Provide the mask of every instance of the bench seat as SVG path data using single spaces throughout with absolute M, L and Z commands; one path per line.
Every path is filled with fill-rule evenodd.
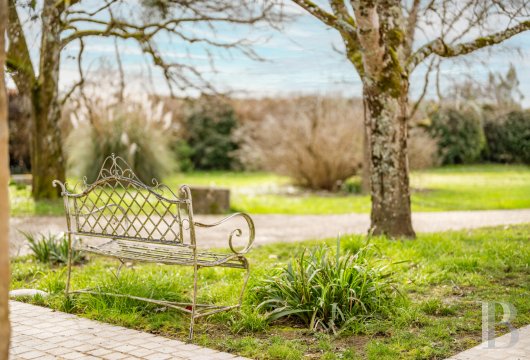
M 163 244 L 121 240 L 112 240 L 100 245 L 87 245 L 77 246 L 75 250 L 85 251 L 105 256 L 110 256 L 126 260 L 158 263 L 194 266 L 193 248 L 188 245 L 178 244 Z M 227 254 L 217 253 L 201 250 L 197 250 L 197 265 L 201 267 L 211 267 L 213 266 L 245 269 L 246 265 L 244 259 L 234 254 Z

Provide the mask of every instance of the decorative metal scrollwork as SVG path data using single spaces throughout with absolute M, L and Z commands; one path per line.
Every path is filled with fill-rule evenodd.
M 169 187 L 153 179 L 152 186 L 145 185 L 134 172 L 124 159 L 113 154 L 105 159 L 96 179 L 93 183 L 88 183 L 86 177 L 82 179 L 82 184 L 77 193 L 78 184 L 71 190 L 66 184 L 59 181 L 54 181 L 54 186 L 61 186 L 63 196 L 67 198 L 68 212 L 72 215 L 77 233 L 96 234 L 108 236 L 118 236 L 124 238 L 151 241 L 172 242 L 183 242 L 183 225 L 187 220 L 189 201 L 185 196 L 190 192 L 181 189 L 182 198 L 178 197 Z

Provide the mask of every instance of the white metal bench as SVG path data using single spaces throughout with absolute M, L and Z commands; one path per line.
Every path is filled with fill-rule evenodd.
M 127 261 L 140 261 L 193 267 L 193 291 L 191 303 L 179 303 L 122 294 L 106 294 L 141 300 L 170 307 L 190 314 L 191 320 L 188 339 L 192 340 L 195 320 L 200 317 L 231 309 L 240 307 L 249 275 L 249 263 L 245 256 L 253 245 L 255 230 L 253 222 L 249 215 L 242 213 L 236 213 L 214 224 L 204 224 L 193 220 L 193 208 L 190 188 L 185 185 L 181 186 L 177 195 L 169 188 L 153 179 L 153 186 L 147 186 L 138 178 L 123 159 L 113 154 L 104 161 L 97 179 L 91 185 L 84 179 L 80 188 L 69 189 L 68 184 L 54 179 L 53 184 L 61 187 L 67 223 L 67 234 L 69 242 L 69 254 L 66 289 L 66 295 L 73 293 L 101 294 L 91 289 L 77 290 L 70 290 L 70 283 L 72 264 L 72 248 L 120 259 L 120 267 Z M 197 292 L 198 270 L 204 267 L 226 267 L 246 270 L 238 304 L 222 306 L 197 303 Z M 249 228 L 244 231 L 248 238 L 245 246 L 238 250 L 233 241 L 244 234 L 239 227 L 228 234 L 228 246 L 231 251 L 227 253 L 207 251 L 197 248 L 195 227 L 209 228 L 219 225 L 235 217 L 242 217 Z M 97 241 L 89 241 L 95 238 L 104 239 Z M 73 241 L 74 238 L 82 241 Z

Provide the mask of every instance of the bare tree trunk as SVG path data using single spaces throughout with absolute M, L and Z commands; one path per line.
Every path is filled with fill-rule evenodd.
M 407 89 L 400 89 L 401 95 L 397 96 L 391 90 L 381 91 L 380 85 L 371 86 L 365 84 L 363 94 L 364 99 L 367 105 L 367 123 L 371 169 L 370 177 L 372 206 L 371 217 L 371 232 L 376 235 L 383 234 L 394 237 L 398 236 L 415 237 L 415 233 L 412 227 L 408 170 L 407 149 Z
M 6 58 L 5 49 L 5 38 L 7 19 L 7 0 L 0 0 L 0 359 L 8 359 L 9 354 L 10 336 L 9 309 L 8 297 L 10 277 L 9 266 L 9 252 L 8 235 L 9 213 L 9 199 L 8 194 L 9 172 L 7 109 L 7 97 L 5 85 L 5 62 Z
M 33 111 L 34 121 L 32 145 L 32 165 L 33 183 L 32 191 L 34 199 L 51 199 L 59 197 L 58 190 L 52 187 L 53 179 L 65 180 L 65 171 L 61 131 L 59 124 L 61 113 L 60 105 L 58 101 L 58 91 L 60 56 L 60 35 L 61 31 L 60 14 L 60 7 L 56 5 L 56 0 L 45 0 L 42 15 L 42 35 L 39 77 L 33 91 Z
M 370 180 L 372 207 L 370 232 L 376 235 L 382 234 L 394 237 L 416 237 L 412 227 L 407 155 L 408 79 L 400 64 L 399 56 L 403 53 L 404 40 L 401 29 L 401 10 L 398 1 L 391 1 L 384 6 L 368 1 L 358 2 L 354 9 L 358 24 L 358 40 L 362 49 L 363 71 L 363 99 L 366 111 L 365 126 L 367 133 L 370 162 Z
M 371 162 L 369 142 L 368 133 L 367 106 L 366 102 L 363 98 L 363 117 L 364 124 L 363 131 L 363 160 L 362 165 L 361 188 L 361 194 L 369 194 L 371 189 L 370 180 L 370 168 Z

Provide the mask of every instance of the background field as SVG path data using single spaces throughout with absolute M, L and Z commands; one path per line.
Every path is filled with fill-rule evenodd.
M 485 210 L 490 209 L 513 209 L 530 208 L 530 167 L 521 165 L 468 165 L 464 166 L 450 166 L 414 172 L 411 174 L 412 204 L 413 211 Z M 182 184 L 194 186 L 210 186 L 227 187 L 231 189 L 231 203 L 233 211 L 242 211 L 254 214 L 336 214 L 356 212 L 368 213 L 370 209 L 370 196 L 343 191 L 338 193 L 314 192 L 303 190 L 290 184 L 288 178 L 261 172 L 217 172 L 206 172 L 178 173 L 165 179 L 166 184 L 175 188 Z M 30 215 L 63 215 L 62 201 L 48 202 L 35 202 L 31 199 L 29 186 L 11 184 L 10 188 L 11 194 L 11 212 L 13 216 Z M 359 178 L 352 178 L 347 182 L 348 188 L 358 189 Z

